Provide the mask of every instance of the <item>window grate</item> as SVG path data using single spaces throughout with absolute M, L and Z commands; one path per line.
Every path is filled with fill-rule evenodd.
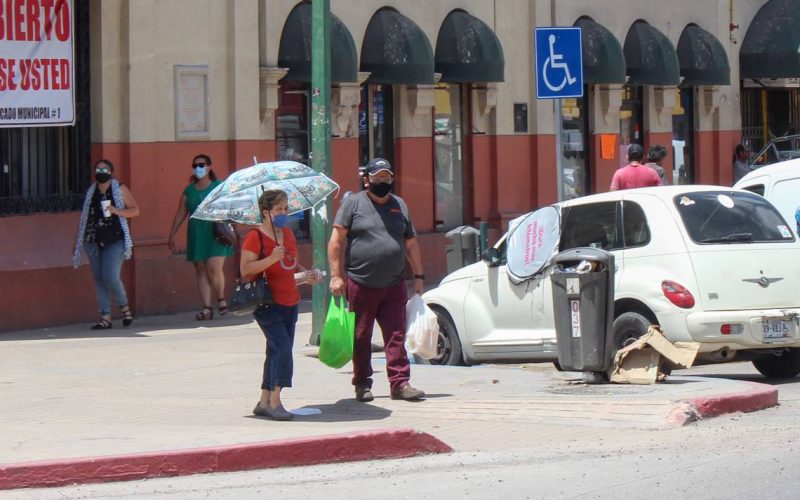
M 75 69 L 76 99 L 75 106 L 76 122 L 74 126 L 60 127 L 28 127 L 0 128 L 0 216 L 25 215 L 42 212 L 60 212 L 80 210 L 85 189 L 89 181 L 91 141 L 90 137 L 89 52 L 89 2 L 77 0 L 74 4 L 75 24 Z

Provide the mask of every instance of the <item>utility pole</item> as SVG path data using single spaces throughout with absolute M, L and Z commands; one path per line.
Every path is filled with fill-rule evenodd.
M 330 156 L 331 152 L 331 92 L 330 70 L 331 66 L 330 29 L 330 0 L 312 0 L 312 53 L 311 100 L 312 168 L 317 171 L 326 175 L 331 176 Z M 313 210 L 312 231 L 313 264 L 315 268 L 327 271 L 326 276 L 320 283 L 313 286 L 312 293 L 312 332 L 309 341 L 310 345 L 318 345 L 327 312 L 328 286 L 330 275 L 327 256 L 327 245 L 331 231 L 332 207 L 330 200 L 326 200 Z

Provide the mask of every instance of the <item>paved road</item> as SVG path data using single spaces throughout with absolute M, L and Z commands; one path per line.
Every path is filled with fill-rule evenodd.
M 800 379 L 779 384 L 781 406 L 749 414 L 737 414 L 706 420 L 682 428 L 654 430 L 536 424 L 531 436 L 520 435 L 524 430 L 510 423 L 476 423 L 471 435 L 461 437 L 465 441 L 473 439 L 476 447 L 448 455 L 386 461 L 340 464 L 209 475 L 51 489 L 3 491 L 3 498 L 19 499 L 94 498 L 256 498 L 375 498 L 379 491 L 382 498 L 403 498 L 424 496 L 486 498 L 688 498 L 708 499 L 763 498 L 797 498 L 796 486 L 800 460 Z M 748 363 L 693 368 L 689 374 L 764 381 Z M 550 371 L 546 365 L 525 365 L 526 370 Z M 485 440 L 486 435 L 494 436 L 492 443 Z M 480 426 L 492 425 L 489 433 Z M 509 370 L 520 370 L 519 366 L 503 368 Z

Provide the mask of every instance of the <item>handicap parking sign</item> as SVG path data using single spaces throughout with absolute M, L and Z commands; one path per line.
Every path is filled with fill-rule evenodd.
M 536 91 L 538 99 L 548 99 L 574 97 L 583 97 L 583 89 L 581 29 L 577 27 L 550 27 L 535 29 L 536 77 Z

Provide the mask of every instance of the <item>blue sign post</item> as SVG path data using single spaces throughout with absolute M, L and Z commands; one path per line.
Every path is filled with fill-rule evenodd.
M 577 27 L 550 27 L 535 29 L 536 78 L 536 91 L 538 99 L 553 99 L 583 96 L 582 50 L 581 41 L 581 29 Z

